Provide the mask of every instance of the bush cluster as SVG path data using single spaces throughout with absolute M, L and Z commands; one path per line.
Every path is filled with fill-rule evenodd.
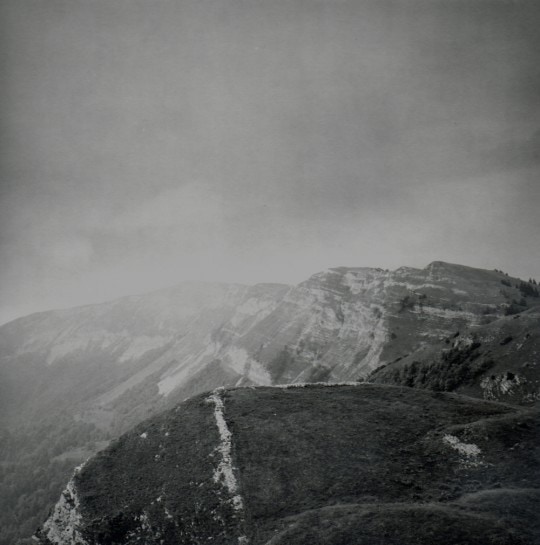
M 495 361 L 488 359 L 480 359 L 481 353 L 478 349 L 481 343 L 474 343 L 468 347 L 463 349 L 456 347 L 444 352 L 439 361 L 425 362 L 414 361 L 393 371 L 386 376 L 385 383 L 389 377 L 391 383 L 412 387 L 440 391 L 452 391 L 461 386 L 474 383 L 475 379 L 493 366 Z

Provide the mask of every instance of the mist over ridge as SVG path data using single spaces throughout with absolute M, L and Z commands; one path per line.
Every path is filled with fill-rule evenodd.
M 540 545 L 539 451 L 540 349 L 540 3 L 535 0 L 1 0 L 0 199 L 0 545 L 382 545 Z

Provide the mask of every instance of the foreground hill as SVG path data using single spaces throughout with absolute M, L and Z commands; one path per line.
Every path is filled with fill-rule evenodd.
M 368 377 L 375 382 L 456 391 L 488 399 L 529 404 L 538 399 L 540 387 L 538 365 L 540 322 L 538 286 L 501 273 L 436 261 L 423 269 L 403 267 L 393 271 L 370 268 L 336 268 L 318 273 L 295 287 L 271 283 L 253 286 L 194 283 L 102 304 L 33 314 L 0 327 L 0 490 L 0 545 L 12 545 L 17 537 L 30 535 L 52 505 L 73 468 L 139 422 L 201 392 L 220 386 L 274 385 L 288 383 L 357 381 Z
M 188 544 L 316 545 L 320 544 L 383 545 L 482 544 L 529 545 L 540 543 L 537 513 L 540 505 L 538 445 L 539 422 L 536 411 L 459 396 L 398 387 L 363 384 L 353 385 L 219 390 L 193 398 L 160 416 L 144 422 L 88 462 L 73 478 L 53 512 L 38 534 L 43 545 Z

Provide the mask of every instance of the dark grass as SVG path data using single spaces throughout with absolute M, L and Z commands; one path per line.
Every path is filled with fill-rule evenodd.
M 247 508 L 247 521 L 253 543 L 264 543 L 283 528 L 284 521 L 305 511 L 341 504 L 402 502 L 406 504 L 449 502 L 462 495 L 496 486 L 521 486 L 523 477 L 538 483 L 533 444 L 535 435 L 532 428 L 517 428 L 517 422 L 524 419 L 522 413 L 506 405 L 490 403 L 450 394 L 434 393 L 406 388 L 362 385 L 352 386 L 279 389 L 235 390 L 229 392 L 226 399 L 227 417 L 235 439 L 235 454 Z M 480 442 L 490 463 L 477 467 L 464 467 L 459 455 L 441 440 L 446 433 L 453 433 L 465 442 Z M 519 452 L 508 451 L 507 441 L 498 437 L 498 424 L 507 436 L 515 427 L 514 439 L 519 436 L 528 445 Z M 499 422 L 490 427 L 491 418 Z
M 224 391 L 225 417 L 233 437 L 233 461 L 246 511 L 234 513 L 226 490 L 211 478 L 220 458 L 214 450 L 220 441 L 211 404 L 206 402 L 207 395 L 194 397 L 171 411 L 138 426 L 88 463 L 75 479 L 81 500 L 86 539 L 91 545 L 136 544 L 159 545 L 236 544 L 241 534 L 246 534 L 250 545 L 454 545 L 534 545 L 540 542 L 534 520 L 538 505 L 538 423 L 537 412 L 458 395 L 384 385 L 364 384 L 353 386 L 311 386 L 287 389 L 266 387 L 233 389 Z M 460 441 L 480 446 L 482 464 L 476 467 L 464 465 L 462 457 L 442 440 L 445 434 L 455 435 Z M 147 522 L 143 525 L 139 517 L 146 512 Z
M 446 545 L 524 545 L 528 541 L 503 522 L 489 515 L 472 513 L 451 506 L 427 504 L 368 504 L 325 507 L 314 511 L 309 511 L 287 521 L 289 526 L 269 540 L 266 545 L 432 545 L 439 543 Z
M 89 543 L 103 545 L 143 541 L 153 543 L 157 536 L 166 543 L 228 543 L 238 534 L 238 521 L 221 486 L 213 482 L 213 472 L 218 462 L 214 450 L 219 441 L 212 405 L 206 402 L 206 396 L 197 396 L 170 412 L 141 424 L 91 460 L 75 478 L 85 521 L 84 535 Z M 141 524 L 140 518 L 145 513 L 147 518 L 146 524 Z M 136 537 L 127 538 L 135 531 Z M 145 432 L 146 438 L 140 437 Z

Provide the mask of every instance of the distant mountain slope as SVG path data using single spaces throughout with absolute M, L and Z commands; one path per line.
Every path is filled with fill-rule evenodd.
M 252 286 L 194 283 L 101 304 L 30 315 L 0 327 L 0 488 L 6 491 L 0 507 L 0 545 L 12 545 L 16 536 L 28 535 L 47 510 L 72 468 L 139 422 L 194 395 L 221 386 L 273 385 L 284 383 L 357 381 L 369 376 L 372 381 L 460 391 L 476 396 L 528 404 L 538 399 L 538 341 L 540 320 L 538 286 L 500 273 L 436 261 L 423 269 L 402 267 L 394 271 L 369 268 L 342 267 L 320 272 L 298 285 L 263 284 Z
M 321 386 L 220 390 L 193 398 L 173 410 L 141 424 L 88 462 L 72 479 L 54 512 L 39 532 L 42 545 L 129 545 L 137 543 L 172 545 L 201 543 L 267 545 L 341 544 L 358 545 L 430 545 L 441 542 L 450 545 L 531 545 L 540 543 L 537 509 L 540 504 L 537 412 L 465 397 L 390 386 L 363 384 L 352 386 Z
M 124 298 L 105 304 L 41 313 L 17 320 L 0 328 L 0 350 L 1 406 L 3 418 L 62 408 L 80 413 L 81 419 L 122 431 L 148 414 L 144 412 L 153 406 L 165 406 L 169 395 L 178 401 L 214 386 L 355 380 L 367 376 L 373 369 L 408 354 L 417 354 L 454 334 L 484 325 L 512 312 L 538 309 L 539 298 L 530 296 L 520 283 L 534 293 L 534 286 L 492 271 L 436 262 L 423 269 L 402 268 L 395 271 L 361 268 L 338 268 L 319 273 L 294 288 L 271 284 L 252 286 L 209 284 L 187 284 L 145 295 Z
M 41 313 L 17 320 L 0 328 L 1 372 L 6 395 L 2 396 L 4 415 L 19 413 L 27 408 L 27 398 L 32 397 L 32 408 L 39 411 L 62 405 L 70 408 L 74 405 L 96 407 L 111 405 L 128 390 L 135 388 L 150 377 L 159 378 L 171 366 L 181 367 L 188 378 L 201 369 L 200 361 L 209 350 L 211 333 L 232 321 L 239 331 L 249 328 L 250 324 L 272 310 L 289 287 L 281 285 L 260 285 L 253 287 L 234 285 L 185 283 L 173 288 L 144 295 L 123 298 L 109 303 Z
M 317 380 L 334 381 L 362 379 L 378 366 L 392 361 L 407 354 L 421 354 L 434 344 L 442 342 L 459 331 L 472 333 L 475 329 L 509 315 L 529 310 L 531 316 L 538 316 L 540 300 L 536 286 L 506 276 L 501 272 L 483 270 L 435 261 L 423 270 L 402 267 L 395 271 L 343 268 L 334 269 L 315 275 L 288 294 L 283 302 L 255 328 L 271 331 L 270 339 L 258 357 L 269 362 L 265 365 L 272 371 L 276 381 L 285 383 Z M 283 344 L 288 348 L 276 359 L 274 355 Z M 281 324 L 274 331 L 271 326 L 275 323 Z

